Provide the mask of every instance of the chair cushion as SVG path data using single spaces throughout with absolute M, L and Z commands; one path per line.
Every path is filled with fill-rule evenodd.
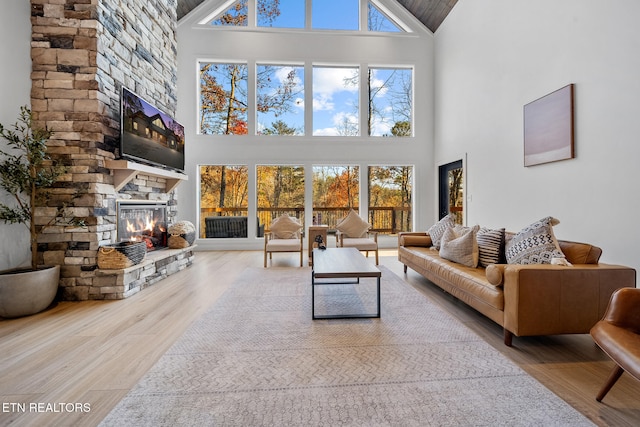
M 346 235 L 346 237 L 353 238 L 358 238 L 365 237 L 366 233 L 370 228 L 370 224 L 362 219 L 356 212 L 352 209 L 345 218 L 342 219 L 336 226 L 337 230 L 338 230 Z
M 343 247 L 352 247 L 356 248 L 360 250 L 377 250 L 377 243 L 373 239 L 369 238 L 343 238 Z
M 296 252 L 301 250 L 300 238 L 294 238 L 290 239 L 272 239 L 267 242 L 266 247 L 267 252 Z
M 289 216 L 285 214 L 273 220 L 271 224 L 270 229 L 276 239 L 292 239 L 299 238 L 300 234 L 299 233 L 302 226 L 297 219 Z

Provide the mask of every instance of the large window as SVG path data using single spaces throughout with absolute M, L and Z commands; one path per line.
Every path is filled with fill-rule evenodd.
M 257 96 L 256 104 L 257 114 L 257 133 L 263 135 L 304 135 L 304 66 L 286 65 L 274 65 L 258 64 L 256 76 Z
M 314 66 L 313 71 L 313 136 L 356 136 L 360 134 L 359 127 L 359 69 L 355 67 L 336 67 Z
M 335 166 L 313 166 L 313 224 L 326 224 L 333 229 L 339 220 L 345 216 L 352 209 L 358 210 L 359 202 L 359 166 L 337 165 Z
M 256 63 L 255 81 L 249 82 L 248 68 L 245 63 L 200 62 L 199 66 L 200 72 L 200 133 L 216 135 L 246 135 L 249 128 L 249 111 L 255 111 L 255 132 L 259 135 L 282 135 L 305 136 L 305 107 L 304 66 L 294 64 Z M 377 137 L 413 137 L 413 68 L 387 67 L 370 67 L 366 69 L 366 86 L 362 89 L 367 91 L 367 112 L 364 126 L 360 124 L 360 99 L 361 85 L 360 66 L 334 66 L 314 65 L 312 69 L 312 136 L 317 137 L 333 136 L 352 137 L 362 135 Z M 248 84 L 255 84 L 256 92 L 255 101 L 248 98 Z
M 373 230 L 385 234 L 395 234 L 399 232 L 412 230 L 413 166 L 368 166 L 366 183 L 361 187 L 359 165 L 323 165 L 313 166 L 312 183 L 305 183 L 304 167 L 296 165 L 256 165 L 256 200 L 255 205 L 257 228 L 256 236 L 261 238 L 263 230 L 268 230 L 273 219 L 283 214 L 295 217 L 305 224 L 305 185 L 312 185 L 312 224 L 327 224 L 331 230 L 352 209 L 359 211 L 361 191 L 367 191 L 369 204 L 365 211 Z M 252 208 L 248 202 L 248 168 L 244 165 L 208 165 L 200 167 L 200 238 L 253 237 L 253 233 L 247 231 L 247 217 Z M 221 231 L 213 229 L 214 225 L 233 228 Z M 238 235 L 237 223 L 244 227 Z
M 229 8 L 222 11 L 210 22 L 211 25 L 218 26 L 248 26 L 248 9 L 247 0 L 236 0 Z
M 248 77 L 246 64 L 236 63 L 200 63 L 200 130 L 202 134 L 237 135 L 247 134 L 247 108 L 248 104 L 247 93 L 247 87 Z
M 359 29 L 359 0 L 316 0 L 312 2 L 312 28 L 326 30 L 352 30 L 354 31 Z
M 369 108 L 368 115 L 368 135 L 373 136 L 387 136 L 404 137 L 412 135 L 413 87 L 412 70 L 407 68 L 369 68 L 368 77 Z
M 361 31 L 359 17 L 361 12 L 367 14 L 367 28 L 362 30 L 381 32 L 395 32 L 410 31 L 407 27 L 400 21 L 377 0 L 372 0 L 368 2 L 366 11 L 360 11 L 360 0 L 311 0 L 312 22 L 305 24 L 306 16 L 305 10 L 306 0 L 255 0 L 256 27 L 288 28 L 309 28 L 317 30 Z M 249 9 L 247 0 L 238 0 L 230 4 L 226 2 L 223 6 L 201 22 L 214 26 L 225 26 L 246 27 L 251 25 L 249 18 L 254 12 Z
M 298 218 L 304 225 L 304 196 L 305 190 L 304 167 L 300 166 L 279 165 L 277 166 L 263 166 L 259 165 L 257 168 L 257 210 L 260 223 L 268 230 L 273 219 L 283 214 Z
M 291 28 L 305 28 L 305 0 L 257 0 L 257 26 L 262 27 Z
M 373 230 L 385 233 L 395 234 L 401 231 L 412 231 L 412 210 L 413 196 L 412 192 L 413 166 L 369 166 L 368 171 L 368 182 L 369 200 L 368 217 Z
M 402 31 L 401 27 L 390 18 L 387 14 L 383 13 L 380 9 L 381 5 L 377 5 L 372 2 L 368 2 L 368 15 L 367 17 L 368 29 L 370 31 L 389 32 L 398 32 Z
M 230 217 L 247 216 L 248 208 L 248 170 L 246 165 L 207 165 L 200 167 L 200 237 L 235 237 L 231 234 L 224 235 L 211 233 L 211 225 L 207 234 L 207 217 Z M 247 235 L 245 230 L 243 235 Z

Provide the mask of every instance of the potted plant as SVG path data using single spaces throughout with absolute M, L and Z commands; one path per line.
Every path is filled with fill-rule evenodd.
M 35 128 L 32 119 L 32 111 L 24 105 L 20 111 L 19 119 L 13 126 L 13 130 L 6 128 L 0 123 L 0 137 L 6 141 L 7 150 L 0 149 L 0 187 L 9 195 L 5 200 L 15 200 L 12 204 L 0 203 L 0 219 L 7 223 L 24 224 L 29 231 L 31 252 L 31 267 L 9 270 L 0 273 L 0 317 L 18 317 L 37 313 L 47 308 L 53 301 L 57 293 L 60 271 L 60 266 L 38 266 L 38 233 L 48 225 L 38 226 L 35 216 L 36 207 L 46 198 L 46 189 L 50 188 L 65 169 L 59 166 L 48 156 L 46 143 L 53 133 L 46 129 Z M 7 240 L 2 244 L 11 244 Z

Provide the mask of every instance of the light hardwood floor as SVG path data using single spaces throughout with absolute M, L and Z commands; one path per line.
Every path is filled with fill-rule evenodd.
M 19 319 L 0 319 L 0 426 L 96 426 L 196 318 L 214 303 L 245 267 L 262 267 L 262 251 L 215 251 L 197 253 L 194 265 L 126 300 L 116 301 L 62 302 L 38 315 Z M 640 426 L 640 382 L 625 374 L 600 404 L 595 401 L 595 396 L 614 364 L 595 346 L 588 335 L 523 338 L 515 338 L 511 349 L 503 345 L 501 328 L 410 270 L 405 276 L 393 250 L 381 251 L 380 262 L 467 325 L 494 347 L 598 425 L 603 426 Z M 273 265 L 297 267 L 298 261 L 296 254 L 277 254 L 273 259 Z M 65 412 L 69 408 L 65 403 L 86 405 L 80 407 L 90 412 Z M 31 404 L 43 403 L 39 410 L 55 410 L 59 412 L 31 412 Z

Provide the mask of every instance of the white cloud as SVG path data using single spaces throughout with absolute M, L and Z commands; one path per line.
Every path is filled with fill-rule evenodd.
M 314 136 L 354 136 L 358 134 L 358 118 L 355 114 L 343 112 L 339 112 L 331 117 L 331 122 L 335 125 L 332 127 L 328 127 L 316 129 L 312 132 Z
M 377 136 L 387 135 L 391 135 L 391 131 L 392 125 L 387 122 L 378 122 L 373 124 L 372 135 Z
M 313 101 L 313 111 L 330 111 L 334 109 L 335 105 L 332 101 L 331 97 L 324 96 L 320 95 L 321 96 L 314 96 Z
M 353 114 L 354 113 L 339 112 L 332 117 L 332 122 L 337 126 L 342 126 L 346 124 L 353 126 L 358 124 L 358 119 L 357 115 Z
M 335 93 L 343 91 L 358 93 L 358 85 L 345 84 L 345 79 L 350 79 L 356 75 L 358 70 L 354 68 L 342 68 L 316 67 L 313 70 L 313 90 L 314 96 L 324 96 L 330 99 Z
M 317 129 L 313 131 L 313 135 L 316 136 L 338 136 L 339 134 L 336 128 L 324 128 L 320 129 Z

